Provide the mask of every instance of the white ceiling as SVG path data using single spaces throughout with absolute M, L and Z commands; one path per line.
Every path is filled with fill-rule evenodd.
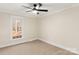
M 33 3 L 0 3 L 0 12 L 3 12 L 16 14 L 26 16 L 34 16 L 32 15 L 34 14 L 25 12 L 25 10 L 28 10 L 21 6 L 23 5 L 30 6 L 31 8 L 32 4 Z M 71 7 L 72 6 L 79 5 L 79 4 L 75 3 L 76 4 L 72 3 L 43 3 L 43 6 L 40 8 L 44 8 L 49 10 L 48 11 L 47 13 L 43 12 L 43 14 L 41 11 L 40 15 L 44 15 L 48 14 L 53 13 L 60 10 Z

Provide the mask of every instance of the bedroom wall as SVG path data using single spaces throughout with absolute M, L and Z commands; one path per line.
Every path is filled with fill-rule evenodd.
M 64 10 L 60 12 L 58 12 L 54 14 L 48 15 L 50 16 L 41 17 L 40 20 L 40 27 L 41 29 L 39 33 L 40 35 L 40 40 L 42 40 L 48 42 L 48 43 L 53 44 L 57 46 L 61 47 L 65 49 L 67 49 L 71 51 L 75 52 L 79 54 L 79 6 L 75 6 L 77 7 L 74 7 Z
M 1 13 L 0 11 L 0 48 L 7 46 L 13 45 L 26 42 L 29 41 L 37 39 L 37 31 L 36 33 L 37 30 L 36 25 L 36 21 L 35 17 L 27 17 L 26 15 L 26 17 L 12 14 L 5 13 Z M 24 38 L 22 39 L 11 39 L 11 31 L 10 33 L 11 29 L 11 16 L 23 17 L 22 21 L 23 19 L 23 30 Z

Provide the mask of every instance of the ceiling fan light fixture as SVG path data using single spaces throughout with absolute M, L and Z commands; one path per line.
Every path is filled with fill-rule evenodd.
M 37 14 L 39 12 L 35 10 L 31 12 L 34 14 Z
M 39 6 L 36 6 L 36 9 L 39 9 Z

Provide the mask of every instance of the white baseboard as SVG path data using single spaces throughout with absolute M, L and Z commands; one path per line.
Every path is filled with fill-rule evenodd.
M 45 40 L 40 38 L 39 40 L 40 40 L 47 43 L 55 46 L 66 50 L 76 54 L 79 54 L 79 52 L 73 49 L 65 47 L 61 45 L 57 44 L 53 42 L 51 42 L 47 40 Z
M 2 48 L 15 45 L 23 43 L 28 42 L 35 40 L 36 40 L 36 38 L 32 38 L 30 39 L 26 40 L 28 39 L 22 40 L 17 40 L 11 41 L 7 41 L 0 43 L 0 48 Z

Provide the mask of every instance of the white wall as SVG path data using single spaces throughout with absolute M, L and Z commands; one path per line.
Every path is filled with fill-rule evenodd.
M 78 52 L 79 54 L 79 6 L 71 8 L 70 8 L 57 13 L 49 15 L 49 16 L 44 17 L 40 18 L 40 29 L 41 27 L 40 34 L 40 39 L 44 41 L 49 42 L 52 44 L 54 44 L 61 47 L 68 49 L 72 51 Z
M 24 28 L 23 26 L 24 38 L 22 39 L 16 39 L 18 40 L 14 39 L 11 39 L 10 35 L 11 37 L 11 31 L 10 33 L 11 29 L 11 22 L 10 24 L 11 20 L 11 16 L 16 16 L 16 15 L 5 13 L 1 13 L 0 11 L 0 48 L 3 47 L 16 44 L 25 42 L 30 41 L 36 39 L 37 39 L 37 34 L 36 30 L 37 32 L 36 23 L 36 19 L 33 17 L 29 17 L 25 16 L 27 17 L 19 16 L 24 18 L 22 19 L 24 23 L 23 22 Z M 18 16 L 18 15 L 17 14 L 17 16 Z

